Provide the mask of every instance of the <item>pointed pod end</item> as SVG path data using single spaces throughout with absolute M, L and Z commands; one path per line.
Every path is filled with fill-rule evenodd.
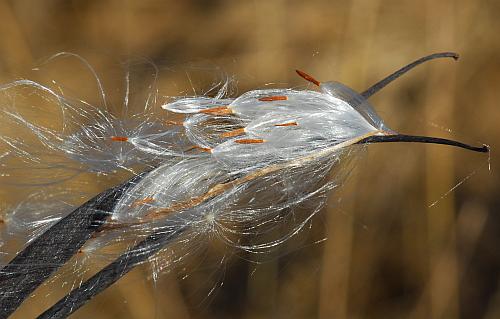
M 449 57 L 453 58 L 455 61 L 459 59 L 460 57 L 460 55 L 458 53 L 454 52 L 449 52 L 448 55 L 449 53 Z
M 479 150 L 476 151 L 484 153 L 489 153 L 490 151 L 490 146 L 486 144 L 483 144 L 483 146 L 477 149 Z
M 423 59 L 430 60 L 438 58 L 443 58 L 447 57 L 452 58 L 456 61 L 457 60 L 461 57 L 460 56 L 458 53 L 454 52 L 440 52 L 442 53 L 438 53 L 432 54 L 423 58 Z

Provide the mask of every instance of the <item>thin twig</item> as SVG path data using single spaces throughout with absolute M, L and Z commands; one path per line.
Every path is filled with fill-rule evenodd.
M 443 52 L 441 53 L 437 53 L 426 56 L 419 59 L 405 66 L 378 82 L 373 85 L 360 94 L 366 99 L 367 99 L 379 91 L 387 85 L 395 80 L 410 70 L 419 65 L 427 61 L 439 58 L 452 58 L 456 61 L 459 57 L 459 54 L 452 52 Z

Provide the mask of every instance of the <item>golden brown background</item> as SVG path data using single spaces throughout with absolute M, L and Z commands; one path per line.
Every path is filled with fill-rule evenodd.
M 344 1 L 226 0 L 206 1 L 65 1 L 61 0 L 33 1 L 0 1 L 0 79 L 2 83 L 28 76 L 39 61 L 61 51 L 75 52 L 88 59 L 99 73 L 110 96 L 119 105 L 123 90 L 123 73 L 117 72 L 121 62 L 138 57 L 147 57 L 160 67 L 160 95 L 189 90 L 188 84 L 168 69 L 201 61 L 236 75 L 240 92 L 272 82 L 303 86 L 304 82 L 294 74 L 294 69 L 300 67 L 321 80 L 335 79 L 360 91 L 404 64 L 429 53 L 452 50 L 461 53 L 460 61 L 434 61 L 403 77 L 371 99 L 390 127 L 404 132 L 457 138 L 470 143 L 487 143 L 492 147 L 490 171 L 486 155 L 446 147 L 403 144 L 370 146 L 341 192 L 332 196 L 331 205 L 315 223 L 308 242 L 326 235 L 327 241 L 302 247 L 280 257 L 280 251 L 268 262 L 255 266 L 237 258 L 230 262 L 219 280 L 223 285 L 207 298 L 190 298 L 206 283 L 202 275 L 180 280 L 173 274 L 162 276 L 155 287 L 147 278 L 150 270 L 147 266 L 135 270 L 74 314 L 75 318 L 500 318 L 500 236 L 498 160 L 496 154 L 499 133 L 500 45 L 500 1 L 455 0 L 395 1 L 366 0 Z M 31 318 L 54 302 L 60 294 L 45 295 L 49 289 L 68 289 L 57 287 L 43 287 L 34 298 L 27 300 L 13 318 Z M 58 75 L 81 85 L 82 91 L 91 86 L 88 76 L 61 69 Z M 471 174 L 469 179 L 434 205 L 430 205 Z M 103 190 L 89 181 L 89 189 Z

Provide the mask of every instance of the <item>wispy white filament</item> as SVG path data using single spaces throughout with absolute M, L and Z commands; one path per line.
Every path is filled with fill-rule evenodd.
M 329 192 L 339 186 L 349 171 L 349 163 L 360 148 L 356 143 L 365 138 L 393 133 L 363 96 L 337 82 L 318 83 L 319 90 L 271 89 L 248 91 L 236 97 L 228 96 L 229 80 L 219 85 L 219 91 L 211 95 L 172 97 L 158 104 L 156 85 L 151 84 L 145 101 L 140 101 L 138 113 L 130 113 L 130 73 L 126 77 L 126 93 L 123 104 L 126 110 L 120 117 L 108 109 L 103 87 L 95 72 L 85 60 L 72 54 L 64 53 L 54 58 L 76 57 L 88 67 L 97 80 L 101 101 L 96 105 L 68 97 L 58 90 L 29 80 L 21 80 L 0 87 L 1 100 L 0 119 L 0 142 L 6 150 L 0 158 L 5 183 L 12 186 L 57 185 L 70 180 L 79 174 L 89 174 L 99 180 L 111 176 L 121 170 L 134 173 L 150 169 L 148 174 L 121 197 L 104 226 L 81 250 L 82 260 L 88 261 L 103 256 L 111 258 L 153 232 L 173 233 L 179 229 L 188 229 L 177 241 L 177 254 L 158 254 L 154 259 L 155 270 L 167 269 L 211 241 L 221 241 L 229 246 L 256 253 L 265 252 L 278 246 L 300 232 L 323 207 Z M 3 220 L 10 234 L 19 229 L 32 231 L 25 238 L 25 243 L 77 206 L 79 200 L 61 200 L 75 191 L 53 192 L 51 188 L 41 193 L 35 192 L 7 213 Z M 62 122 L 57 128 L 24 113 L 34 108 L 31 101 L 34 96 L 41 105 L 48 104 L 53 106 L 50 116 Z M 20 169 L 30 177 L 18 179 L 12 177 Z M 163 117 L 157 114 L 158 109 L 163 112 Z M 18 167 L 17 161 L 26 162 Z

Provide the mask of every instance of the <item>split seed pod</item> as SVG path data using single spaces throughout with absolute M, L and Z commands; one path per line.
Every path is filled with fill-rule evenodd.
M 66 158 L 67 163 L 48 165 L 48 169 L 63 168 L 102 174 L 121 169 L 135 172 L 139 164 L 150 170 L 121 191 L 104 212 L 107 218 L 84 247 L 74 247 L 90 259 L 98 255 L 117 256 L 107 253 L 109 247 L 127 247 L 126 253 L 72 292 L 72 296 L 97 294 L 139 263 L 150 261 L 155 265 L 155 275 L 196 252 L 207 239 L 217 239 L 230 246 L 252 252 L 269 251 L 299 233 L 323 207 L 329 192 L 341 185 L 347 171 L 337 169 L 342 165 L 346 165 L 361 146 L 369 143 L 410 142 L 445 144 L 480 152 L 488 152 L 488 146 L 476 147 L 447 139 L 399 134 L 390 129 L 366 99 L 410 69 L 428 60 L 445 57 L 458 58 L 455 53 L 439 53 L 422 58 L 404 67 L 360 94 L 338 82 L 321 82 L 302 71 L 296 71 L 301 77 L 317 86 L 319 90 L 270 89 L 249 91 L 234 99 L 225 96 L 226 86 L 213 98 L 205 96 L 178 97 L 160 106 L 165 110 L 185 117 L 183 121 L 161 121 L 154 117 L 147 101 L 143 113 L 127 118 L 117 118 L 104 109 L 72 100 L 53 90 L 35 82 L 23 80 L 0 87 L 5 94 L 18 87 L 29 87 L 45 99 L 55 101 L 62 113 L 64 122 L 62 131 L 35 124 L 22 116 L 13 106 L 4 107 L 0 115 L 0 121 L 31 133 L 42 152 L 34 152 L 31 146 L 11 132 L 3 133 L 0 139 L 9 151 L 0 157 L 0 161 L 21 158 L 37 165 L 46 163 L 42 154 Z M 84 298 L 71 303 L 62 299 L 56 306 L 60 314 L 69 314 L 80 306 Z M 178 241 L 176 256 L 157 254 L 174 239 Z M 72 175 L 54 176 L 52 183 L 60 183 Z M 284 224 L 289 226 L 286 233 L 275 231 Z M 4 167 L 9 170 L 12 161 L 6 161 Z M 50 214 L 51 224 L 57 221 Z M 38 240 L 30 238 L 33 246 Z M 112 267 L 122 267 L 118 272 Z M 33 214 L 35 222 L 39 215 Z M 50 227 L 44 235 L 50 234 Z

